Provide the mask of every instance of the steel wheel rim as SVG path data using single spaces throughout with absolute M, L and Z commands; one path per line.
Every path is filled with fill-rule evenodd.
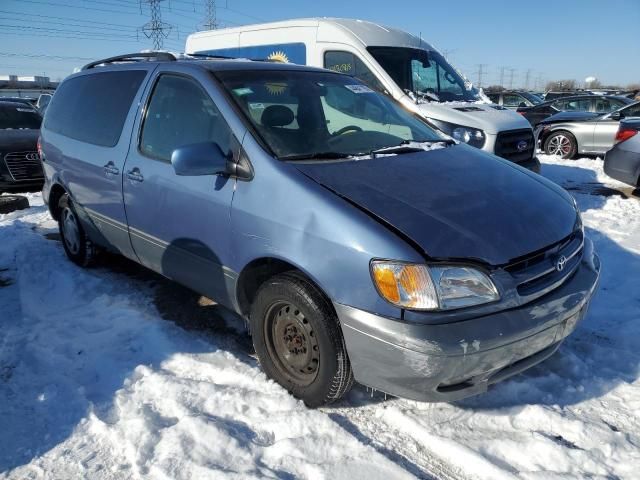
M 267 348 L 271 358 L 278 366 L 280 371 L 292 382 L 300 386 L 307 386 L 315 380 L 319 371 L 320 359 L 320 352 L 316 335 L 311 324 L 298 307 L 288 302 L 277 302 L 268 309 L 264 330 Z
M 64 241 L 70 252 L 75 255 L 79 253 L 80 249 L 80 235 L 75 214 L 67 207 L 63 211 L 62 226 Z
M 555 155 L 559 155 L 564 156 L 570 153 L 571 149 L 571 142 L 569 138 L 565 135 L 559 134 L 550 139 L 548 147 L 549 154 Z

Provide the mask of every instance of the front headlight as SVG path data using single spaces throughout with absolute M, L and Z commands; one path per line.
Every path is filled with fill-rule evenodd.
M 481 271 L 468 266 L 410 264 L 406 263 L 382 260 L 371 261 L 371 272 L 374 283 L 380 295 L 392 304 L 408 309 L 423 310 L 446 310 L 467 307 L 496 301 L 500 298 L 497 289 L 489 277 Z
M 484 133 L 482 130 L 434 119 L 430 119 L 434 124 L 443 131 L 456 140 L 466 143 L 477 148 L 481 148 L 484 146 L 486 138 Z

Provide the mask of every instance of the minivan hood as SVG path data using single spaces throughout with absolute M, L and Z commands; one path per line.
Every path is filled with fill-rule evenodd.
M 564 190 L 546 179 L 477 149 L 464 145 L 458 145 L 430 151 L 355 161 L 318 162 L 294 165 L 305 175 L 390 225 L 417 244 L 432 259 L 444 260 L 465 259 L 478 261 L 495 266 L 507 264 L 517 258 L 549 246 L 569 236 L 573 231 L 577 218 L 571 197 Z
M 487 133 L 494 134 L 507 130 L 526 129 L 531 129 L 530 123 L 521 115 L 511 110 L 496 105 L 492 105 L 481 103 L 459 102 L 448 102 L 444 103 L 432 102 L 425 102 L 417 105 L 421 112 L 427 117 L 442 121 L 480 129 Z

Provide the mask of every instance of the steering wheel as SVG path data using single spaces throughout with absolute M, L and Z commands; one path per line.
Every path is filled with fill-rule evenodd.
M 351 131 L 356 132 L 361 132 L 364 130 L 360 127 L 355 125 L 348 125 L 338 130 L 331 135 L 335 137 L 339 136 Z

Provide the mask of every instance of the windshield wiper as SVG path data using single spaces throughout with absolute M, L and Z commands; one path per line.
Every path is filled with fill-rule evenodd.
M 372 158 L 376 158 L 377 155 L 384 154 L 399 154 L 420 152 L 426 150 L 420 145 L 427 144 L 431 145 L 435 144 L 456 145 L 455 141 L 451 139 L 443 139 L 441 140 L 404 140 L 398 145 L 371 150 L 370 154 Z
M 356 154 L 341 152 L 324 151 L 322 152 L 316 152 L 304 154 L 298 154 L 286 155 L 278 158 L 281 160 L 289 161 L 304 160 L 327 159 L 340 159 L 349 158 L 361 154 Z

